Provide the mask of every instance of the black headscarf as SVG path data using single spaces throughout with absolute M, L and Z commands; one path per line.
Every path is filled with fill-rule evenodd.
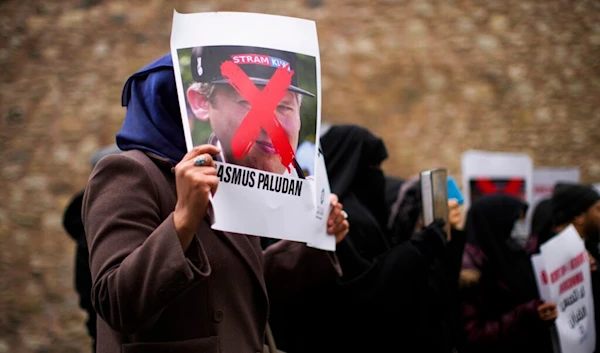
M 552 208 L 552 203 L 550 199 L 544 199 L 537 204 L 533 212 L 531 224 L 531 230 L 532 236 L 537 237 L 537 245 L 535 251 L 539 253 L 540 246 L 550 239 L 553 235 Z
M 528 205 L 509 195 L 489 195 L 477 199 L 471 206 L 467 216 L 466 229 L 467 243 L 474 245 L 483 251 L 488 260 L 484 271 L 494 275 L 496 279 L 507 285 L 518 301 L 524 302 L 538 297 L 534 275 L 529 257 L 524 248 L 520 247 L 511 239 L 510 235 L 515 223 L 519 218 L 521 214 L 526 212 Z
M 321 146 L 325 161 L 332 192 L 338 196 L 349 216 L 349 221 L 352 225 L 349 236 L 353 242 L 355 247 L 363 256 L 370 259 L 386 250 L 387 246 L 384 233 L 388 215 L 385 194 L 385 176 L 379 166 L 388 156 L 386 148 L 382 140 L 366 129 L 356 125 L 334 125 L 321 138 Z

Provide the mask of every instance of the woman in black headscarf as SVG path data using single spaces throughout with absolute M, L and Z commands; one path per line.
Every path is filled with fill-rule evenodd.
M 418 177 L 408 181 L 395 193 L 399 196 L 392 211 L 398 213 L 398 219 L 390 213 L 386 197 L 385 177 L 380 167 L 381 163 L 388 156 L 383 141 L 365 129 L 352 125 L 333 126 L 321 140 L 333 191 L 340 195 L 353 226 L 338 252 L 344 271 L 342 283 L 343 293 L 349 302 L 345 309 L 353 307 L 352 314 L 370 324 L 347 327 L 347 331 L 354 339 L 350 341 L 352 351 L 378 351 L 431 352 L 441 353 L 453 351 L 455 338 L 454 333 L 457 283 L 465 236 L 454 228 L 451 242 L 446 243 L 447 235 L 442 231 L 439 223 L 423 228 L 421 213 L 421 191 Z M 360 272 L 356 272 L 365 262 L 369 265 Z M 355 338 L 361 335 L 371 338 L 362 340 Z
M 527 210 L 527 205 L 514 197 L 503 195 L 483 196 L 475 201 L 469 211 L 466 224 L 467 242 L 463 259 L 463 269 L 461 273 L 463 287 L 461 311 L 465 334 L 465 346 L 463 351 L 470 352 L 551 352 L 549 328 L 557 314 L 556 307 L 553 303 L 544 303 L 539 299 L 529 254 L 513 238 Z
M 332 192 L 338 195 L 346 210 L 349 222 L 353 222 L 353 227 L 351 240 L 362 257 L 370 261 L 375 257 L 385 252 L 389 247 L 386 240 L 385 231 L 389 213 L 387 207 L 385 191 L 386 187 L 385 177 L 380 165 L 388 156 L 386 148 L 382 140 L 366 129 L 355 125 L 337 125 L 330 128 L 326 134 L 321 138 L 321 148 L 325 157 L 327 170 Z
M 449 221 L 451 228 L 451 236 L 444 248 L 443 256 L 434 259 L 428 273 L 427 310 L 423 310 L 421 316 L 426 317 L 425 328 L 430 338 L 426 350 L 424 344 L 420 347 L 422 352 L 453 352 L 460 334 L 459 326 L 458 297 L 458 280 L 465 242 L 465 234 L 461 227 L 462 223 L 462 215 L 457 200 L 450 200 L 448 204 L 450 212 Z M 406 180 L 398 192 L 396 200 L 391 207 L 388 226 L 390 241 L 394 246 L 409 242 L 423 227 L 421 187 L 419 175 Z

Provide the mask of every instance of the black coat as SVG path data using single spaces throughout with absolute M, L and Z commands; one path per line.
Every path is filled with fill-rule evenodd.
M 79 191 L 73 198 L 66 208 L 63 217 L 63 227 L 76 243 L 74 270 L 74 285 L 79 297 L 79 305 L 88 315 L 86 325 L 88 333 L 92 340 L 92 347 L 95 348 L 96 332 L 96 313 L 92 306 L 91 299 L 92 279 L 89 264 L 89 255 L 84 228 L 81 216 L 81 211 L 83 195 L 83 191 Z

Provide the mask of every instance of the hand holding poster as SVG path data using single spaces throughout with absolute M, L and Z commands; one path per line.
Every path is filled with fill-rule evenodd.
M 595 332 L 594 306 L 591 283 L 590 265 L 584 243 L 574 227 L 571 225 L 562 232 L 541 246 L 541 255 L 547 276 L 547 290 L 543 285 L 539 288 L 542 296 L 548 295 L 558 306 L 558 317 L 555 322 L 562 352 L 574 352 L 589 353 L 594 352 L 596 339 Z M 535 269 L 537 261 L 536 277 L 539 276 L 539 260 L 533 260 Z M 544 282 L 543 278 L 538 278 L 538 282 Z
M 316 188 L 320 178 L 327 178 L 326 174 L 306 178 L 294 155 L 299 143 L 307 141 L 318 144 L 320 117 L 320 64 L 316 26 L 313 21 L 277 16 L 246 13 L 213 13 L 181 14 L 175 12 L 171 40 L 171 45 L 180 107 L 188 150 L 199 145 L 208 143 L 220 147 L 221 153 L 215 157 L 219 182 L 218 191 L 211 200 L 214 213 L 213 228 L 219 230 L 315 244 L 328 244 L 320 248 L 334 249 L 330 241 L 323 242 L 319 237 L 326 237 L 326 217 L 320 217 Z

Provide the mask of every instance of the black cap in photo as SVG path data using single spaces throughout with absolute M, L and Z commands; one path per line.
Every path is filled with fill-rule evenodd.
M 289 69 L 294 70 L 291 83 L 288 90 L 312 97 L 316 97 L 314 94 L 302 89 L 298 87 L 296 67 L 297 69 L 296 55 L 292 53 L 273 49 L 243 46 L 207 46 L 205 47 L 196 47 L 192 49 L 190 66 L 194 81 L 198 82 L 218 84 L 219 83 L 228 83 L 221 73 L 220 67 L 222 63 L 229 60 L 238 65 L 256 85 L 266 85 L 269 81 L 277 69 L 281 66 L 289 65 Z

